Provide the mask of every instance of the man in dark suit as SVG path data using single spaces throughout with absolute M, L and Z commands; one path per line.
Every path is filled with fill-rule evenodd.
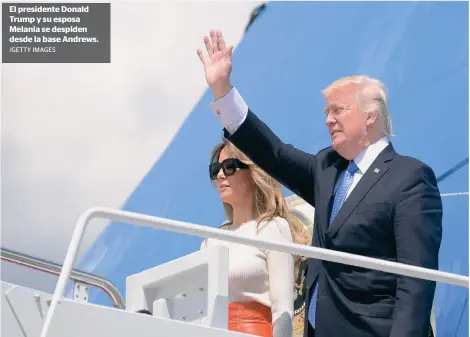
M 319 247 L 430 268 L 437 269 L 442 230 L 442 203 L 434 172 L 431 168 L 416 159 L 398 154 L 388 139 L 392 134 L 384 85 L 380 81 L 364 76 L 347 77 L 335 82 L 323 91 L 326 101 L 326 122 L 333 144 L 314 155 L 303 152 L 281 141 L 248 107 L 238 92 L 230 83 L 232 48 L 227 48 L 220 32 L 211 31 L 210 37 L 205 38 L 208 59 L 199 49 L 198 54 L 204 66 L 207 81 L 215 97 L 211 107 L 224 126 L 225 136 L 270 175 L 315 207 L 315 228 L 312 245 Z M 430 325 L 430 317 L 435 288 L 434 282 L 319 260 L 310 259 L 308 263 L 305 337 L 427 337 Z

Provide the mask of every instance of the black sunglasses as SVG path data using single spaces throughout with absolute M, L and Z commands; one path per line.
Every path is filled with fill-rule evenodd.
M 222 169 L 225 176 L 230 176 L 234 174 L 235 174 L 236 170 L 239 169 L 245 169 L 249 166 L 243 163 L 239 160 L 235 158 L 228 158 L 221 162 L 216 162 L 209 165 L 209 169 L 210 179 L 215 181 L 220 170 L 221 169 Z

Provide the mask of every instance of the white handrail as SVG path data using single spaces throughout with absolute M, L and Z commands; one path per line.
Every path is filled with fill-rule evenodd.
M 55 275 L 60 275 L 62 268 L 62 266 L 53 262 L 21 253 L 5 248 L 0 247 L 0 259 L 12 263 Z M 124 299 L 116 287 L 109 281 L 96 275 L 77 270 L 72 270 L 70 278 L 75 281 L 84 283 L 98 288 L 108 295 L 112 302 L 114 307 L 124 309 L 125 305 Z
M 67 253 L 42 330 L 40 337 L 46 337 L 52 317 L 58 303 L 63 296 L 66 285 L 70 277 L 71 271 L 86 227 L 91 220 L 98 218 L 139 225 L 181 233 L 194 235 L 207 238 L 213 238 L 236 243 L 244 244 L 260 248 L 280 251 L 297 255 L 366 268 L 402 275 L 457 285 L 469 288 L 469 278 L 465 276 L 399 263 L 315 247 L 296 244 L 290 244 L 249 238 L 221 229 L 141 214 L 114 209 L 97 207 L 89 209 L 82 214 L 77 222 Z
M 456 192 L 452 193 L 445 193 L 441 194 L 441 197 L 445 197 L 460 196 L 469 195 L 469 192 Z

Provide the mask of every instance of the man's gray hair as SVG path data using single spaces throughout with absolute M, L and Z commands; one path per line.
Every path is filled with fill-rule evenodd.
M 356 76 L 352 76 L 344 77 L 335 81 L 322 91 L 322 93 L 325 97 L 329 96 L 334 89 L 351 84 L 357 85 L 356 96 L 356 101 L 358 105 L 364 112 L 368 112 L 372 110 L 377 110 L 379 121 L 382 134 L 390 138 L 393 136 L 391 121 L 388 109 L 386 87 L 380 80 L 364 75 L 358 75 Z

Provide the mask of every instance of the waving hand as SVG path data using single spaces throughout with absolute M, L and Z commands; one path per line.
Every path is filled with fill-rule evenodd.
M 204 67 L 205 75 L 208 84 L 211 88 L 216 98 L 217 99 L 223 96 L 229 92 L 231 88 L 230 81 L 230 75 L 232 68 L 232 54 L 233 46 L 227 47 L 224 40 L 221 32 L 212 30 L 210 32 L 210 38 L 207 36 L 203 37 L 207 52 L 207 57 L 200 48 L 197 53 Z

